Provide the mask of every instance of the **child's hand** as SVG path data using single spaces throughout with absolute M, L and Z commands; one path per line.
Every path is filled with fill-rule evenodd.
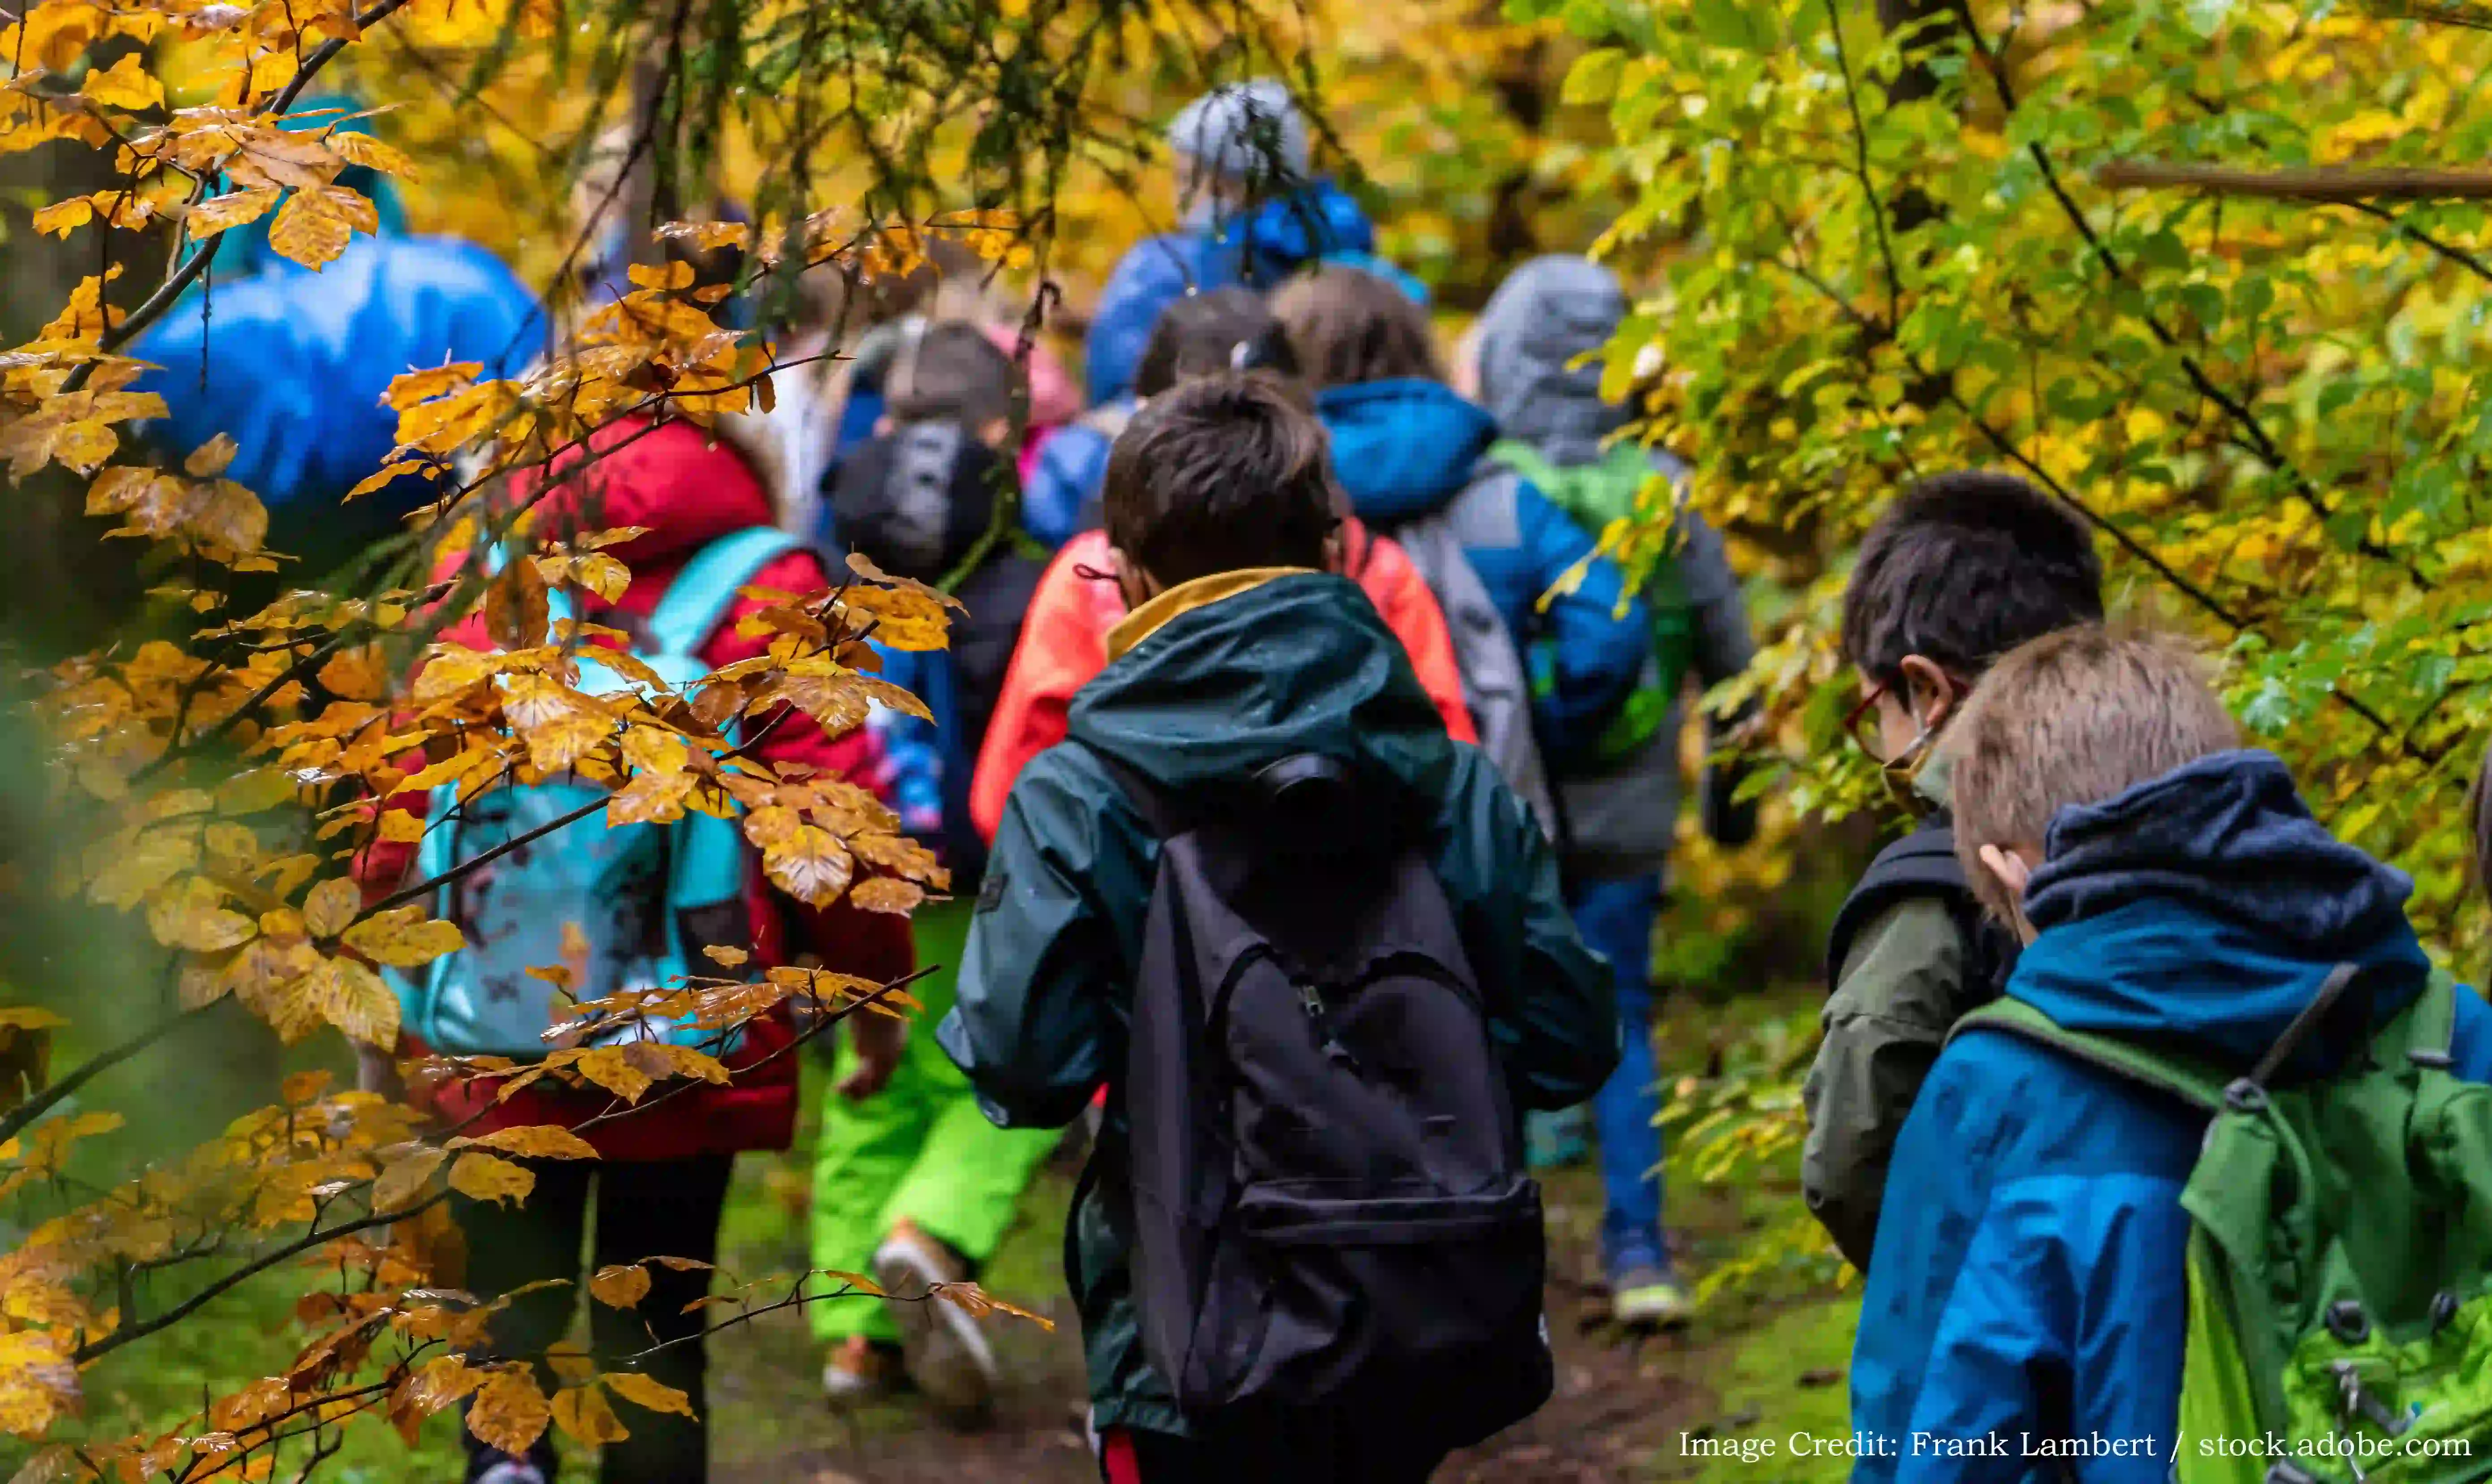
M 905 1020 L 860 1007 L 846 1018 L 856 1065 L 836 1086 L 840 1095 L 851 1101 L 861 1101 L 881 1091 L 890 1083 L 907 1044 L 908 1025 Z

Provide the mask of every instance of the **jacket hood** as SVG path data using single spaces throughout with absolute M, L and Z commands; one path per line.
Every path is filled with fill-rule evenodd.
M 1415 677 L 1404 651 L 1366 595 L 1346 577 L 1296 572 L 1177 614 L 1147 635 L 1081 690 L 1070 710 L 1068 736 L 1169 788 L 1221 785 L 1285 757 L 1313 752 L 1348 760 L 1369 776 L 1387 777 L 1417 790 L 1441 789 L 1455 757 L 1442 721 Z
M 645 534 L 608 549 L 630 567 L 684 556 L 727 533 L 775 522 L 771 500 L 754 466 L 720 435 L 687 422 L 671 421 L 650 431 L 645 418 L 617 420 L 590 435 L 588 463 L 574 456 L 557 466 L 560 483 L 538 507 L 541 528 L 554 531 L 575 522 L 602 527 L 645 526 Z
M 1375 244 L 1375 226 L 1360 204 L 1329 179 L 1319 179 L 1266 198 L 1240 212 L 1222 213 L 1208 203 L 1195 212 L 1191 223 L 1215 253 L 1229 256 L 1224 277 L 1268 291 L 1309 264 L 1340 255 L 1372 253 Z M 1202 288 L 1219 286 L 1206 272 Z
M 1610 341 L 1627 314 L 1627 300 L 1617 279 L 1608 269 L 1580 256 L 1551 255 L 1533 259 L 1504 280 L 1482 312 L 1476 336 L 1480 399 L 1507 436 L 1534 445 L 1560 466 L 1590 462 L 1601 457 L 1602 441 L 1628 422 L 1627 410 L 1600 399 L 1601 366 L 1575 362 Z
M 1421 379 L 1395 379 L 1328 388 L 1317 395 L 1317 412 L 1330 433 L 1335 474 L 1359 516 L 1391 523 L 1439 508 L 1470 481 L 1476 465 L 1498 435 L 1498 425 L 1489 413 L 1439 383 Z
M 2404 914 L 2410 878 L 2335 839 L 2310 816 L 2282 761 L 2263 751 L 2234 751 L 2200 759 L 2096 805 L 2062 809 L 2054 818 L 2024 905 L 2040 935 L 2020 959 L 2008 990 L 2070 1029 L 2172 1039 L 2227 1066 L 2244 1067 L 2266 1054 L 2337 965 L 2351 963 L 2367 969 L 2343 1009 L 2353 1019 L 2307 1040 L 2289 1070 L 2307 1076 L 2340 1060 L 2359 1027 L 2386 1023 L 2420 994 L 2431 966 Z

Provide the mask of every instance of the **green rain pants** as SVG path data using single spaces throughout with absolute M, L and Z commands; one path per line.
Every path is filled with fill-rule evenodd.
M 826 1081 L 814 1157 L 811 1212 L 811 1266 L 870 1274 L 873 1255 L 896 1222 L 905 1218 L 980 1265 L 990 1259 L 1015 1218 L 1018 1201 L 1033 1172 L 1060 1141 L 1058 1130 L 998 1130 L 978 1110 L 968 1083 L 938 1047 L 933 1031 L 954 1001 L 956 971 L 974 904 L 958 900 L 931 905 L 915 914 L 920 961 L 947 965 L 912 988 L 926 1010 L 912 1020 L 907 1049 L 887 1088 L 863 1102 L 849 1102 L 834 1089 L 855 1064 L 853 1049 L 843 1034 L 833 1075 Z M 894 1342 L 899 1335 L 881 1303 L 844 1300 L 804 1306 L 816 1338 L 827 1346 L 860 1335 Z

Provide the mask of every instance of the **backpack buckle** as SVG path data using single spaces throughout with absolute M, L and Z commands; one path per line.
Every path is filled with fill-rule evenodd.
M 2223 1104 L 2228 1111 L 2240 1113 L 2257 1113 L 2266 1112 L 2270 1105 L 2265 1088 L 2254 1079 L 2245 1077 L 2235 1080 L 2223 1089 Z
M 2410 1064 L 2421 1068 L 2440 1070 L 2450 1070 L 2453 1066 L 2453 1058 L 2447 1051 L 2418 1048 L 2409 1050 L 2407 1054 Z
M 2341 1299 L 2329 1305 L 2325 1316 L 2325 1325 L 2334 1337 L 2347 1345 L 2358 1345 L 2368 1338 L 2371 1324 L 2360 1303 L 2352 1299 Z M 2339 1370 L 2343 1372 L 2345 1363 L 2339 1362 Z

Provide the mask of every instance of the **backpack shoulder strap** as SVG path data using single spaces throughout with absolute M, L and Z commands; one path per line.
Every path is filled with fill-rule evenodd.
M 2224 1109 L 2228 1079 L 2206 1064 L 2184 1054 L 2150 1050 L 2124 1040 L 2065 1029 L 2038 1009 L 2023 1001 L 2004 997 L 1961 1016 L 1947 1036 L 1950 1045 L 1970 1029 L 1990 1029 L 2012 1035 L 2173 1097 L 2210 1114 Z
M 717 628 L 741 588 L 774 559 L 803 545 L 796 537 L 776 527 L 756 526 L 724 536 L 704 547 L 679 571 L 649 618 L 650 642 L 663 654 L 696 653 Z
M 1447 526 L 1464 549 L 1498 549 L 1520 547 L 1522 540 L 1519 493 L 1525 478 L 1513 468 L 1490 457 L 1480 459 L 1468 482 L 1441 509 Z
M 1829 935 L 1825 977 L 1830 992 L 1839 979 L 1856 936 L 1893 905 L 1915 898 L 1937 898 L 1955 914 L 1970 904 L 1970 889 L 1955 852 L 1951 818 L 1943 811 L 1928 817 L 1909 833 L 1883 848 L 1840 906 Z
M 1488 458 L 1504 466 L 1547 492 L 1563 477 L 1557 467 L 1532 445 L 1518 439 L 1506 438 L 1494 443 L 1488 450 Z

